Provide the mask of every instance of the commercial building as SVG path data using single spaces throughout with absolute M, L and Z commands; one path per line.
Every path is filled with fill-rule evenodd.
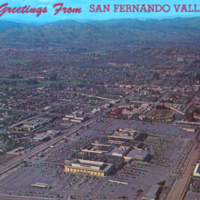
M 47 141 L 51 138 L 49 136 L 45 135 L 39 135 L 35 137 L 32 139 L 35 141 Z
M 200 177 L 200 163 L 198 163 L 195 168 L 193 172 L 193 176 L 196 177 Z
M 21 128 L 21 130 L 28 131 L 34 130 L 34 129 L 39 127 L 41 124 L 40 123 L 37 123 L 33 124 L 25 124 L 19 128 Z
M 12 125 L 13 126 L 8 127 L 9 130 L 14 131 L 32 131 L 37 129 L 38 128 L 43 126 L 41 125 L 45 125 L 45 124 L 50 122 L 51 120 L 52 122 L 52 118 L 35 117 L 31 117 L 33 118 L 30 118 L 26 120 L 20 122 Z
M 132 160 L 145 161 L 149 158 L 150 154 L 148 152 L 141 149 L 134 149 L 130 146 L 126 146 L 122 145 L 119 147 L 112 148 L 114 149 L 107 154 L 110 155 L 115 156 L 122 157 L 127 161 Z
M 96 153 L 100 154 L 104 153 L 108 153 L 113 150 L 113 147 L 108 145 L 100 145 L 94 144 L 96 145 L 91 144 L 89 145 L 88 145 L 81 150 L 84 152 Z
M 119 109 L 114 109 L 109 113 L 112 115 L 117 115 L 121 114 L 121 110 Z
M 91 175 L 100 176 L 106 176 L 110 174 L 113 168 L 113 164 L 109 163 L 107 163 L 96 161 L 87 160 L 79 159 L 74 159 L 70 161 L 66 161 L 65 168 L 65 172 L 82 173 L 86 173 Z
M 12 151 L 7 152 L 7 154 L 12 155 L 20 155 L 24 153 L 25 147 L 19 147 L 17 148 L 10 150 Z
M 133 140 L 137 135 L 137 131 L 135 130 L 123 129 L 119 129 L 119 130 L 114 132 L 113 134 L 108 136 L 109 139 L 124 139 Z
M 108 180 L 109 182 L 114 183 L 125 185 L 129 185 L 128 184 L 127 182 L 123 182 L 114 180 Z
M 126 155 L 131 149 L 131 147 L 127 147 L 122 146 L 118 147 L 120 148 L 116 147 L 109 153 L 110 155 L 122 157 Z
M 161 192 L 161 187 L 158 185 L 153 185 L 150 189 L 148 193 L 143 197 L 142 196 L 142 200 L 156 200 L 160 194 Z
M 62 132 L 54 130 L 49 130 L 48 132 L 47 130 L 47 135 L 48 133 L 49 137 L 51 137 L 51 138 L 56 136 L 60 134 Z
M 52 187 L 51 186 L 45 183 L 41 183 L 37 182 L 33 184 L 32 183 L 31 187 L 35 187 L 48 189 Z
M 148 160 L 146 159 L 148 158 L 150 154 L 146 151 L 135 149 L 133 149 L 127 153 L 124 157 L 125 160 L 133 160 L 131 159 L 142 161 Z
M 194 128 L 183 128 L 181 129 L 189 132 L 196 132 L 196 129 Z
M 110 111 L 110 117 L 112 117 L 116 118 L 120 117 L 122 113 L 122 109 L 114 109 Z
M 108 138 L 108 143 L 112 144 L 113 145 L 117 145 L 126 143 L 128 140 L 129 139 L 124 139 L 114 138 L 110 138 L 109 140 Z
M 179 120 L 175 123 L 180 124 L 187 125 L 191 125 L 200 126 L 200 122 L 192 122 L 181 120 Z
M 73 122 L 77 122 L 78 123 L 83 122 L 89 119 L 89 116 L 87 115 L 80 115 L 74 114 L 70 114 L 68 115 L 64 115 L 66 116 L 62 119 L 65 120 Z
M 133 139 L 133 136 L 128 133 L 124 132 L 119 132 L 121 133 L 118 132 L 117 132 L 113 133 L 113 134 L 108 136 L 109 139 L 112 139 L 110 138 L 115 139 Z

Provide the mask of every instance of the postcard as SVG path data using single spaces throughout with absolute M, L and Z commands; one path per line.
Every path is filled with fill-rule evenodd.
M 0 0 L 0 200 L 136 200 L 200 200 L 200 163 L 199 159 L 200 147 L 200 16 L 200 4 L 196 1 L 177 0 L 173 1 L 155 0 L 150 1 L 88 0 L 22 0 L 18 1 L 10 0 Z

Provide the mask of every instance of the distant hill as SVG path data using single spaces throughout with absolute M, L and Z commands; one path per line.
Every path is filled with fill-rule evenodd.
M 175 18 L 175 19 L 153 20 L 149 19 L 145 21 L 141 21 L 136 19 L 125 19 L 101 21 L 93 21 L 85 23 L 81 23 L 71 20 L 53 22 L 45 25 L 32 25 L 20 23 L 4 21 L 0 20 L 0 46 L 3 47 L 28 48 L 40 48 L 55 47 L 71 49 L 78 49 L 82 48 L 91 49 L 120 49 L 143 48 L 164 47 L 169 46 L 192 45 L 200 42 L 200 18 Z
M 0 20 L 0 32 L 2 32 L 8 29 L 17 28 L 23 27 L 24 25 L 24 24 L 13 22 L 8 21 Z

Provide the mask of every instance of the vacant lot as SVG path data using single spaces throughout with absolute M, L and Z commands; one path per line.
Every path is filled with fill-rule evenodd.
M 10 60 L 6 60 L 0 61 L 0 63 L 7 62 L 15 64 L 25 65 L 29 63 L 30 62 L 32 61 L 28 60 L 18 60 L 8 59 Z
M 10 155 L 4 154 L 5 155 L 0 155 L 0 165 L 2 165 L 6 163 L 7 162 L 8 162 L 18 156 L 13 155 Z
M 173 111 L 169 109 L 153 109 L 148 115 L 149 117 L 162 118 L 170 118 L 174 112 L 175 111 Z
M 117 97 L 115 95 L 106 93 L 103 93 L 99 95 L 101 97 L 113 99 L 116 99 Z

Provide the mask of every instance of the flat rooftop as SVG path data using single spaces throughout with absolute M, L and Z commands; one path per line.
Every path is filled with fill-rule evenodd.
M 49 136 L 45 135 L 39 135 L 35 137 L 34 136 L 33 140 L 43 140 L 47 138 L 49 138 Z
M 146 151 L 144 151 L 133 149 L 127 153 L 125 157 L 129 157 L 134 159 L 145 160 L 145 158 L 150 154 Z
M 152 200 L 156 199 L 158 191 L 159 191 L 160 187 L 159 185 L 153 185 L 150 189 L 148 193 L 143 197 L 142 198 L 142 199 L 147 200 Z
M 98 171 L 106 171 L 111 167 L 114 165 L 111 163 L 107 163 L 96 161 L 87 160 L 79 159 L 74 159 L 70 161 L 66 161 L 66 166 L 69 167 L 81 169 L 84 169 Z

